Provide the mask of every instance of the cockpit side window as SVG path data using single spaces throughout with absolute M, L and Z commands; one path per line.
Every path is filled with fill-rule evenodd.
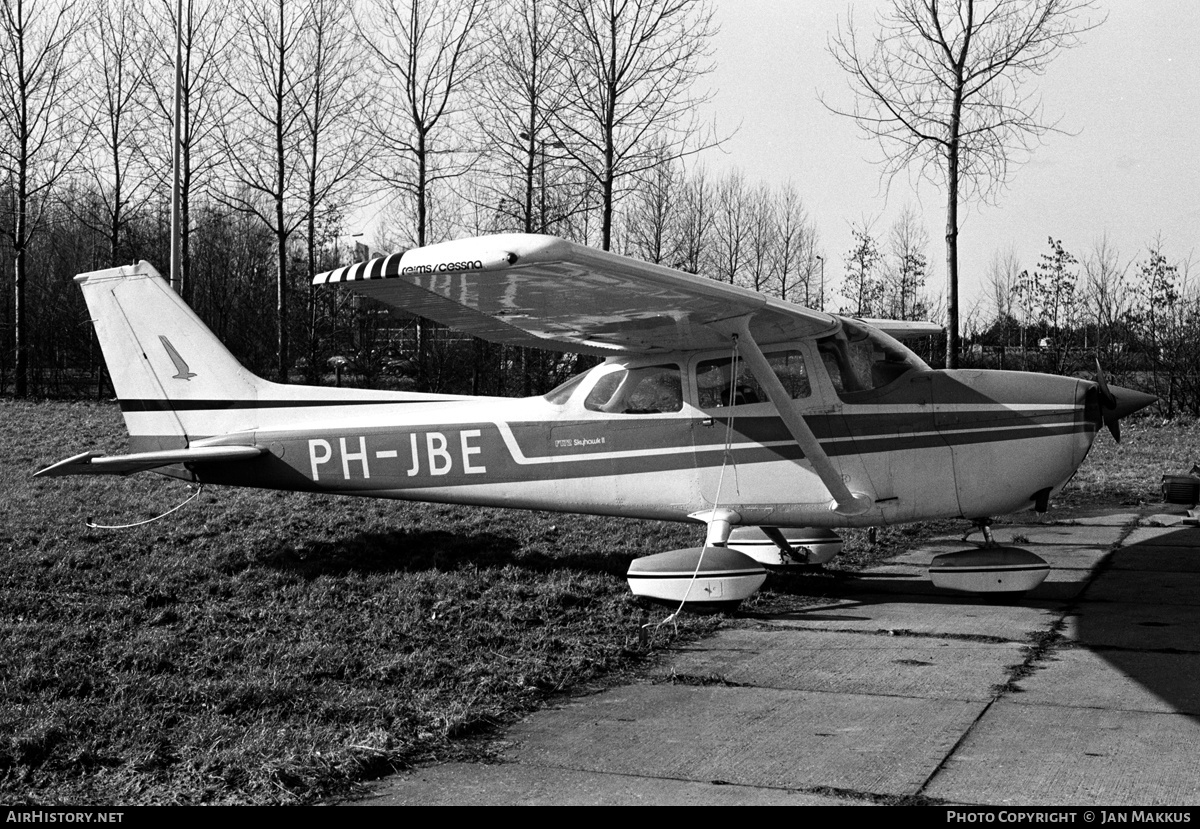
M 768 401 L 769 397 L 753 374 L 748 364 L 743 360 L 738 360 L 736 377 L 732 376 L 734 363 L 730 357 L 701 361 L 696 368 L 699 407 L 705 409 L 736 405 L 744 405 Z M 812 393 L 804 360 L 800 352 L 790 350 L 764 354 L 771 368 L 792 399 L 806 398 Z
M 678 365 L 669 364 L 616 370 L 602 376 L 585 399 L 584 406 L 587 410 L 617 414 L 651 414 L 681 411 L 683 404 L 681 370 Z
M 824 366 L 839 397 L 846 402 L 866 402 L 871 392 L 889 385 L 910 370 L 928 370 L 928 366 L 918 357 L 900 342 L 878 331 L 843 318 L 841 331 L 818 341 L 817 346 Z

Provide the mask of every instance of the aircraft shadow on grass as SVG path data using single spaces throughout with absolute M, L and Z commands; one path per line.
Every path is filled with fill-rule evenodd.
M 567 570 L 624 577 L 631 556 L 602 551 L 552 555 L 535 550 L 524 549 L 521 542 L 512 537 L 491 533 L 462 534 L 441 530 L 398 530 L 387 532 L 368 532 L 337 540 L 296 544 L 281 541 L 272 543 L 252 552 L 250 556 L 235 554 L 219 566 L 232 571 L 257 566 L 298 573 L 306 578 L 322 576 L 340 576 L 352 573 L 399 573 L 435 570 L 452 571 L 462 568 L 483 569 L 513 565 L 536 571 Z

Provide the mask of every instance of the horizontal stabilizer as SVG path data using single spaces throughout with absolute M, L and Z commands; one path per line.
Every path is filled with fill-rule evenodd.
M 103 456 L 93 451 L 85 452 L 59 462 L 37 472 L 33 477 L 52 477 L 68 475 L 127 475 L 181 463 L 249 460 L 261 455 L 266 449 L 252 446 L 210 446 L 110 456 Z

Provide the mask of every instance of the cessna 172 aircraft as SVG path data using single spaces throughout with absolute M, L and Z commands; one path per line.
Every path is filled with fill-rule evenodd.
M 494 342 L 603 356 L 605 361 L 541 397 L 514 399 L 280 385 L 258 378 L 242 367 L 148 263 L 78 275 L 130 434 L 130 454 L 107 456 L 85 451 L 36 474 L 123 474 L 152 470 L 198 482 L 415 500 L 700 522 L 708 526 L 705 547 L 637 560 L 629 573 L 636 592 L 658 599 L 737 601 L 766 577 L 758 562 L 727 549 L 742 531 L 760 526 L 777 546 L 772 563 L 807 560 L 780 528 L 866 527 L 945 517 L 977 520 L 1046 504 L 1082 463 L 1102 422 L 1117 434 L 1117 419 L 1152 402 L 1151 396 L 1082 379 L 1014 372 L 931 369 L 895 337 L 939 330 L 929 324 L 855 320 L 811 310 L 740 288 L 546 236 L 513 234 L 467 239 L 420 248 L 318 275 L 317 284 L 333 284 Z M 1001 548 L 969 551 L 937 568 L 950 588 L 1012 590 L 1040 582 L 1048 565 L 1032 554 Z

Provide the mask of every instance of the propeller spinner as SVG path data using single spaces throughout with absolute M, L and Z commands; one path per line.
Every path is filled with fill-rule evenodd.
M 1104 371 L 1097 358 L 1096 362 L 1097 370 L 1096 381 L 1098 385 L 1101 405 L 1101 418 L 1117 442 L 1121 440 L 1119 420 L 1124 417 L 1149 405 L 1158 399 L 1153 395 L 1120 387 L 1110 387 L 1107 383 Z

